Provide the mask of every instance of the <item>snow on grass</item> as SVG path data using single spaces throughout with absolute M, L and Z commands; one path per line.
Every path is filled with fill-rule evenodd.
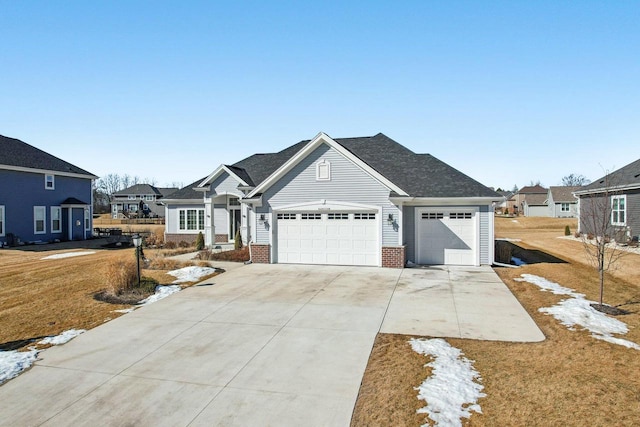
M 40 259 L 44 260 L 57 259 L 61 259 L 80 256 L 88 255 L 97 253 L 94 251 L 82 251 L 78 252 L 69 252 L 51 255 Z
M 124 314 L 132 312 L 136 309 L 132 307 L 132 308 L 125 309 L 113 310 L 113 312 L 118 313 L 122 313 Z
M 156 287 L 154 294 L 138 302 L 139 305 L 148 305 L 165 298 L 172 294 L 180 291 L 181 287 L 178 285 L 173 285 L 165 286 L 161 285 Z
M 417 413 L 425 413 L 434 421 L 436 426 L 462 426 L 461 418 L 470 418 L 472 412 L 482 413 L 481 409 L 477 402 L 479 398 L 487 396 L 482 392 L 484 387 L 476 381 L 481 381 L 479 373 L 474 369 L 470 360 L 464 357 L 460 349 L 450 346 L 444 339 L 410 339 L 410 344 L 415 352 L 432 357 L 433 361 L 425 365 L 432 368 L 432 375 L 423 382 L 416 390 L 419 390 L 418 398 L 427 402 L 427 406 L 419 409 Z
M 54 345 L 59 345 L 64 344 L 81 334 L 87 331 L 83 329 L 76 330 L 78 329 L 72 329 L 63 332 L 56 336 L 47 337 L 37 343 L 43 345 L 51 344 Z
M 593 338 L 635 349 L 640 351 L 640 345 L 630 341 L 614 337 L 613 334 L 624 334 L 628 333 L 628 327 L 624 322 L 608 316 L 592 307 L 595 302 L 586 299 L 584 294 L 578 293 L 571 289 L 550 281 L 542 277 L 529 274 L 521 274 L 522 278 L 517 278 L 513 280 L 534 284 L 544 291 L 548 291 L 558 295 L 564 295 L 572 297 L 564 300 L 552 307 L 542 307 L 539 311 L 553 316 L 570 330 L 576 330 L 576 326 L 590 331 Z
M 0 385 L 9 380 L 19 375 L 23 371 L 28 368 L 36 361 L 39 350 L 32 350 L 25 352 L 21 352 L 14 350 L 12 351 L 0 351 Z
M 215 273 L 215 268 L 207 267 L 190 266 L 175 270 L 169 271 L 167 274 L 171 275 L 177 278 L 173 283 L 196 282 L 202 277 Z

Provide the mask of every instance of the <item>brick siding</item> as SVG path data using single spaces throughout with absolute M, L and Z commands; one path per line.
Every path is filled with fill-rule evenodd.
M 258 244 L 252 243 L 251 245 L 252 261 L 255 263 L 270 263 L 270 244 Z
M 382 247 L 382 267 L 389 268 L 404 268 L 405 264 L 406 248 L 405 246 L 399 246 L 395 247 Z
M 215 234 L 214 241 L 215 239 L 215 243 L 226 243 L 230 240 L 228 240 L 228 235 L 226 234 Z
M 182 241 L 186 242 L 190 244 L 195 244 L 198 235 L 196 234 L 173 234 L 165 233 L 165 242 L 173 242 L 178 243 Z

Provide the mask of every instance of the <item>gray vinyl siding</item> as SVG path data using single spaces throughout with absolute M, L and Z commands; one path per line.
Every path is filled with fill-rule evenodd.
M 640 235 L 640 190 L 632 190 L 621 194 L 626 194 L 626 226 L 631 236 L 636 236 Z M 596 234 L 596 230 L 591 229 L 588 217 L 594 214 L 591 207 L 594 202 L 601 206 L 600 201 L 604 196 L 584 196 L 580 198 L 580 231 L 585 234 L 591 233 Z M 611 218 L 610 207 L 610 196 L 607 205 L 607 214 L 609 222 Z
M 404 242 L 406 246 L 406 259 L 415 262 L 415 238 L 416 234 L 415 223 L 415 207 L 409 206 L 403 206 L 403 220 Z
M 493 215 L 493 212 L 490 211 L 488 206 L 479 206 L 479 236 L 480 244 L 479 248 L 480 252 L 480 264 L 485 265 L 490 264 L 490 252 L 489 245 L 494 243 L 489 241 L 491 233 L 490 232 L 490 220 L 489 215 Z
M 389 189 L 343 156 L 324 143 L 311 153 L 263 194 L 263 207 L 256 210 L 257 214 L 270 212 L 275 208 L 292 204 L 317 201 L 322 199 L 331 201 L 359 203 L 383 208 L 382 227 L 382 245 L 398 246 L 398 232 L 387 220 L 389 213 L 393 213 L 394 219 L 398 220 L 398 209 L 389 200 Z M 330 181 L 316 181 L 316 163 L 323 160 L 329 162 L 331 177 Z M 269 232 L 265 229 L 264 224 L 257 224 L 256 231 L 258 242 L 267 244 Z
M 640 235 L 640 190 L 634 190 L 634 191 L 627 193 L 627 225 L 630 227 L 632 236 L 636 236 Z
M 224 172 L 211 183 L 211 193 L 217 195 L 230 193 L 238 196 L 242 196 L 242 192 L 237 188 L 240 183 L 234 178 L 229 175 L 228 173 Z
M 167 206 L 166 213 L 167 215 L 165 219 L 165 229 L 166 233 L 170 234 L 191 233 L 195 233 L 192 231 L 188 232 L 184 230 L 179 230 L 179 220 L 178 211 L 184 209 L 201 209 L 205 208 L 204 204 L 186 204 L 184 205 L 173 205 Z
M 270 227 L 272 222 L 270 216 L 269 209 L 265 207 L 261 207 L 255 209 L 256 215 L 256 222 L 254 223 L 255 231 L 255 239 L 256 243 L 265 244 L 270 243 Z M 260 214 L 264 214 L 268 221 L 267 223 L 261 223 L 259 220 Z
M 562 203 L 555 203 L 552 207 L 552 216 L 558 218 L 573 218 L 577 216 L 577 203 L 570 203 L 569 210 L 568 212 L 562 212 Z

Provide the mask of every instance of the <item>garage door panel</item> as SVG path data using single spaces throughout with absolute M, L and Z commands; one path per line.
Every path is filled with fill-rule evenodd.
M 278 218 L 276 230 L 277 262 L 286 263 L 330 264 L 349 265 L 379 265 L 378 221 L 375 214 L 366 214 L 372 217 L 366 221 L 354 220 L 354 213 L 343 213 L 321 214 L 308 212 L 299 214 L 289 214 L 286 220 Z
M 476 229 L 475 212 L 461 210 L 457 211 L 438 210 L 440 211 L 418 210 L 416 217 L 417 225 L 417 243 L 416 262 L 420 264 L 442 264 L 465 265 L 475 265 L 475 251 Z

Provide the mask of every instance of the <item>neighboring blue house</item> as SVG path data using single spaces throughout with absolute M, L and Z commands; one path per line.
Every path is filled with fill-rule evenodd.
M 0 245 L 16 245 L 20 243 L 83 240 L 92 236 L 92 182 L 97 176 L 49 154 L 20 140 L 0 135 Z
M 400 268 L 408 261 L 419 264 L 490 265 L 493 261 L 494 235 L 494 204 L 505 200 L 502 196 L 448 165 L 428 154 L 417 154 L 382 134 L 369 137 L 333 139 L 322 132 L 312 140 L 300 142 L 277 153 L 256 154 L 231 165 L 221 165 L 207 177 L 163 199 L 167 211 L 165 218 L 165 239 L 193 241 L 199 232 L 203 233 L 207 246 L 233 240 L 239 231 L 244 243 L 250 242 L 253 262 L 382 266 Z

